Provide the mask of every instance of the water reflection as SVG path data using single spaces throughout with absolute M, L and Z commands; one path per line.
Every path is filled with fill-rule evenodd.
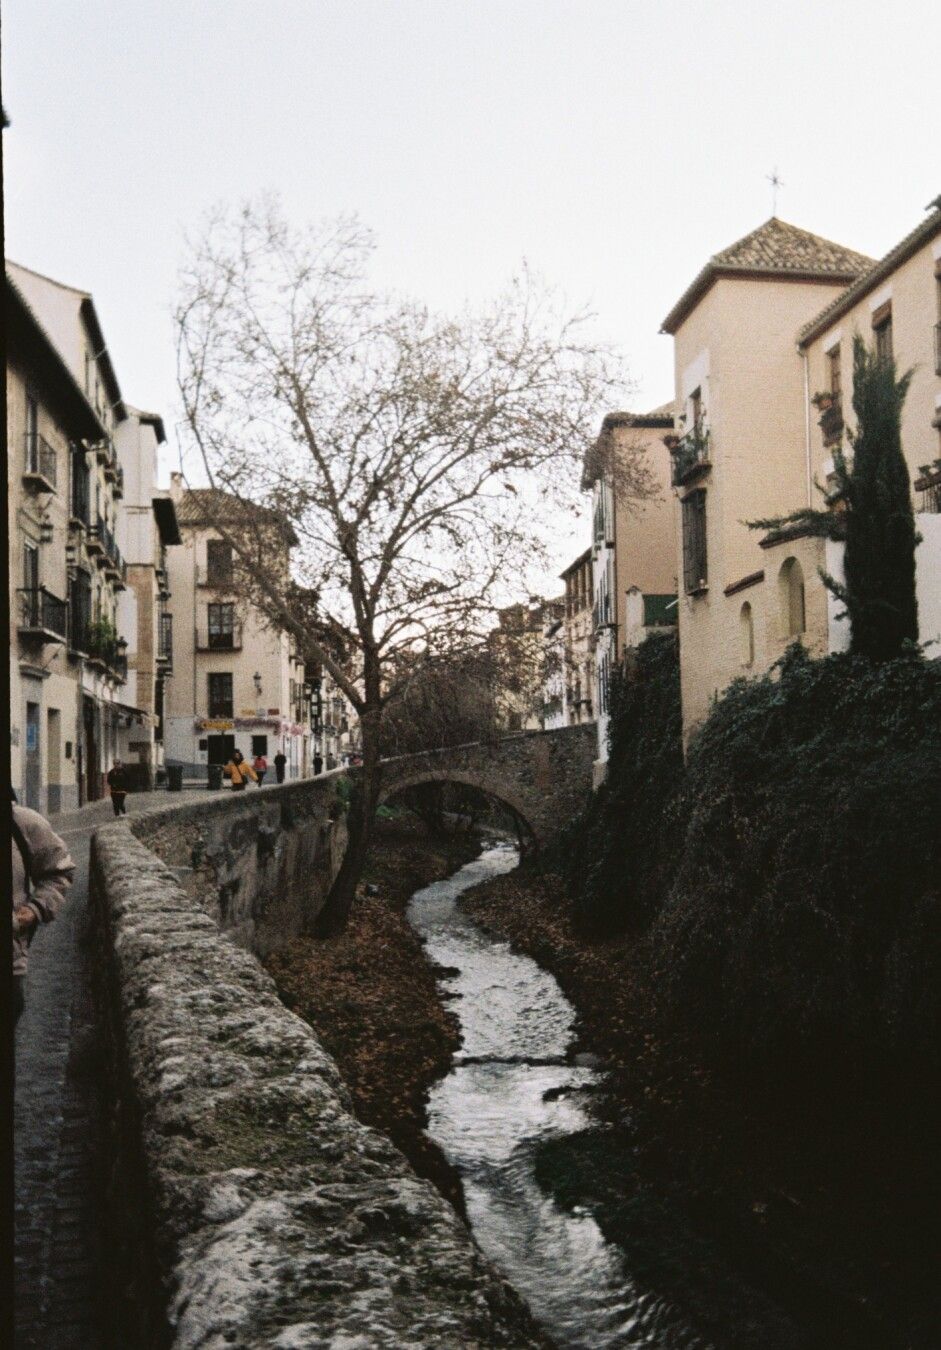
M 663 1299 L 634 1285 L 622 1250 L 607 1242 L 590 1213 L 563 1209 L 535 1182 L 534 1161 L 537 1146 L 584 1130 L 589 1123 L 583 1095 L 596 1084 L 596 1071 L 566 1062 L 574 1038 L 574 1012 L 552 976 L 502 942 L 489 938 L 455 903 L 462 892 L 517 865 L 516 851 L 502 844 L 490 848 L 455 875 L 414 895 L 408 917 L 426 940 L 430 958 L 458 972 L 443 981 L 462 1024 L 463 1044 L 451 1073 L 433 1089 L 429 1104 L 429 1131 L 463 1175 L 469 1218 L 479 1244 L 523 1295 L 560 1347 L 669 1347 L 678 1350 L 708 1350 L 708 1346 Z

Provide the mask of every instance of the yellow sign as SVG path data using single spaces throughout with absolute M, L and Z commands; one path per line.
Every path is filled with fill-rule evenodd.
M 230 731 L 234 729 L 234 723 L 232 720 L 206 719 L 199 719 L 196 723 L 197 730 L 206 731 Z

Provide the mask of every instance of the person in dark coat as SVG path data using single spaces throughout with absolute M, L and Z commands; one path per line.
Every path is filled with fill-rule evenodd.
M 320 754 L 316 754 L 313 759 L 314 774 L 319 775 L 323 770 L 324 761 L 322 756 Z
M 28 947 L 37 926 L 53 921 L 72 884 L 75 867 L 66 845 L 40 813 L 18 805 L 14 796 L 11 805 L 11 829 L 14 843 L 12 855 L 13 987 L 14 1025 L 23 1009 Z
M 116 758 L 112 767 L 107 776 L 107 782 L 109 787 L 115 816 L 126 815 L 126 796 L 129 789 L 128 776 L 125 767 L 120 759 Z
M 274 762 L 276 774 L 276 779 L 279 784 L 284 782 L 287 759 L 283 752 L 280 749 L 274 758 Z

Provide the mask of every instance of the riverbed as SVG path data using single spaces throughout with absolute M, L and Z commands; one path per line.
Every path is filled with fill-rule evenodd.
M 463 892 L 514 867 L 518 860 L 515 848 L 497 841 L 452 876 L 414 894 L 407 915 L 426 943 L 429 958 L 447 971 L 441 980 L 442 994 L 460 1020 L 462 1043 L 449 1073 L 430 1091 L 428 1131 L 462 1176 L 470 1225 L 480 1246 L 530 1304 L 532 1311 L 560 1347 L 668 1347 L 674 1350 L 710 1350 L 714 1343 L 701 1337 L 677 1306 L 661 1293 L 636 1279 L 627 1250 L 607 1241 L 593 1215 L 575 1203 L 563 1206 L 537 1178 L 539 1158 L 568 1138 L 582 1139 L 592 1126 L 586 1103 L 598 1084 L 598 1070 L 575 1057 L 575 1012 L 552 975 L 505 943 L 488 936 L 456 903 Z

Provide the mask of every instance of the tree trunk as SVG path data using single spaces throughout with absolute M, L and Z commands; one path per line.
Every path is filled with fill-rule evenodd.
M 380 735 L 380 712 L 371 710 L 361 716 L 363 759 L 361 771 L 354 778 L 354 788 L 347 821 L 348 840 L 342 863 L 314 927 L 315 937 L 336 936 L 345 930 L 372 839 L 381 788 Z

